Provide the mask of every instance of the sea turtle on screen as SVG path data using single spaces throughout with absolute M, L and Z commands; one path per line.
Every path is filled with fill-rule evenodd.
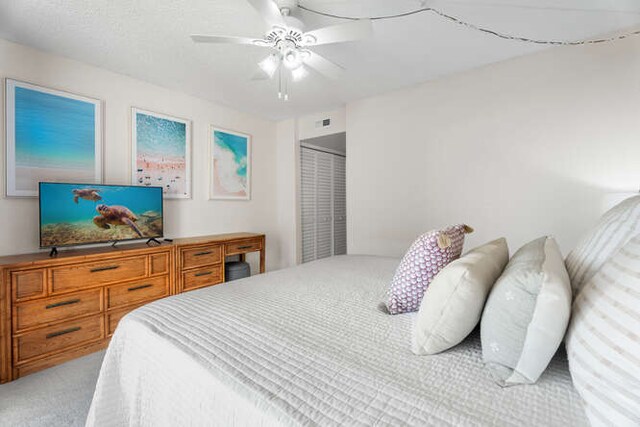
M 105 229 L 111 229 L 110 225 L 116 226 L 121 225 L 128 225 L 139 237 L 143 237 L 142 233 L 135 223 L 139 219 L 129 209 L 123 206 L 108 206 L 104 204 L 100 204 L 95 208 L 100 215 L 94 217 L 93 222 L 99 227 Z
M 87 188 L 88 189 L 73 189 L 72 192 L 74 195 L 74 203 L 78 204 L 80 198 L 87 200 L 94 201 L 94 202 L 102 200 L 102 198 L 99 194 L 100 190 Z

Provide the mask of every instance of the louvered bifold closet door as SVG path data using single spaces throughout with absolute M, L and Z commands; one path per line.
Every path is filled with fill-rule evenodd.
M 317 152 L 316 165 L 316 259 L 333 256 L 333 205 L 332 201 L 333 197 L 333 155 L 322 152 Z
M 347 253 L 347 230 L 346 217 L 347 213 L 346 208 L 346 162 L 344 157 L 335 155 L 333 158 L 333 198 L 334 206 L 333 210 L 334 224 L 334 255 L 342 255 Z
M 309 149 L 301 148 L 301 207 L 302 239 L 302 263 L 316 260 L 316 162 L 317 152 Z

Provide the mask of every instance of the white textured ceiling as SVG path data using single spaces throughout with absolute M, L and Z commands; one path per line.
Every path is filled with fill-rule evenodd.
M 276 81 L 250 81 L 257 64 L 268 52 L 256 46 L 195 45 L 189 38 L 190 33 L 218 34 L 257 37 L 263 36 L 265 25 L 253 8 L 245 0 L 0 0 L 0 37 L 9 40 L 68 57 L 272 119 L 280 119 L 337 107 L 347 102 L 457 72 L 537 51 L 546 47 L 499 39 L 470 30 L 427 13 L 397 19 L 374 22 L 374 36 L 371 40 L 316 47 L 317 52 L 347 69 L 342 79 L 331 80 L 314 73 L 291 88 L 291 100 L 285 104 L 276 98 Z M 640 0 L 432 0 L 425 3 L 470 22 L 502 32 L 542 39 L 580 39 L 640 26 Z M 354 16 L 371 16 L 402 12 L 418 8 L 422 2 L 415 0 L 301 0 L 301 4 L 324 11 Z M 299 11 L 308 29 L 344 22 Z

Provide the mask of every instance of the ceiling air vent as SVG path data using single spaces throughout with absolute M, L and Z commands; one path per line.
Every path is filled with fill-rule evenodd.
M 318 128 L 322 128 L 329 127 L 331 123 L 331 119 L 329 118 L 321 120 L 315 122 L 315 127 Z

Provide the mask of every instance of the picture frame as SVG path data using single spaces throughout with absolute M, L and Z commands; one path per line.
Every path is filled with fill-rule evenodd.
M 209 137 L 209 152 L 210 200 L 251 200 L 252 150 L 252 135 L 219 127 L 211 126 Z
M 192 122 L 186 119 L 135 107 L 131 107 L 131 181 L 133 185 L 162 186 L 164 199 L 192 199 Z
M 38 197 L 38 182 L 74 182 L 92 184 L 101 184 L 103 179 L 103 104 L 101 100 L 18 80 L 8 78 L 4 80 L 5 96 L 5 193 L 7 197 Z

